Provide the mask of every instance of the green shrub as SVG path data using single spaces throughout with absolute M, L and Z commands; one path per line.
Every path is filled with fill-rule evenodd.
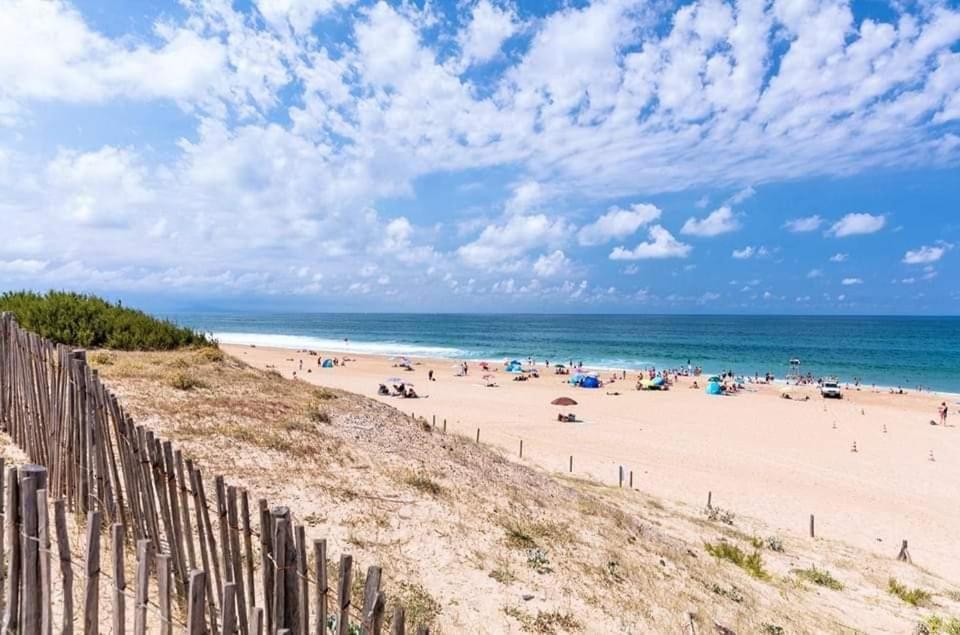
M 923 623 L 930 635 L 960 635 L 960 619 L 953 617 L 948 617 L 944 618 L 936 615 L 930 615 L 925 619 Z
M 912 589 L 901 583 L 895 578 L 891 577 L 888 581 L 888 592 L 898 597 L 905 602 L 913 606 L 917 607 L 926 605 L 931 598 L 931 594 L 923 589 L 917 588 Z
M 123 307 L 119 302 L 115 304 L 94 296 L 68 292 L 51 291 L 45 294 L 25 292 L 5 292 L 0 297 L 0 312 L 8 311 L 14 314 L 20 326 L 58 343 L 85 348 L 106 348 L 118 350 L 169 350 L 189 346 L 216 346 L 206 336 L 168 321 L 156 319 L 143 312 Z
M 795 569 L 793 572 L 799 577 L 814 584 L 836 590 L 843 590 L 843 584 L 834 578 L 828 570 L 817 569 L 814 565 L 807 569 Z
M 715 544 L 706 543 L 705 546 L 706 551 L 718 559 L 726 560 L 738 566 L 752 576 L 758 579 L 765 579 L 769 576 L 763 567 L 762 556 L 759 551 L 755 551 L 751 554 L 747 554 L 737 546 L 726 542 L 719 542 Z

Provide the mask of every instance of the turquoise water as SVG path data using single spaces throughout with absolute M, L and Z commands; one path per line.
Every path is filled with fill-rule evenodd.
M 919 385 L 937 390 L 960 392 L 960 317 L 880 317 L 539 315 L 389 314 L 295 314 L 216 313 L 171 315 L 176 322 L 212 333 L 222 342 L 380 354 L 478 359 L 527 358 L 548 359 L 555 362 L 578 361 L 595 368 L 685 367 L 688 360 L 710 372 L 729 368 L 745 374 L 772 372 L 779 377 L 785 376 L 790 358 L 800 358 L 804 372 L 838 376 L 845 382 L 859 376 L 865 384 L 912 387 Z

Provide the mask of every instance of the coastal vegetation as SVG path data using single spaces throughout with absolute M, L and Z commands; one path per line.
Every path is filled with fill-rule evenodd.
M 832 576 L 830 572 L 824 569 L 818 569 L 815 565 L 805 569 L 798 569 L 794 570 L 794 574 L 799 578 L 814 584 L 820 586 L 835 590 L 843 590 L 843 584 Z
M 896 578 L 890 577 L 888 581 L 888 592 L 910 605 L 917 607 L 928 605 L 932 595 L 927 591 L 919 587 L 911 588 L 897 580 Z
M 58 343 L 85 348 L 104 348 L 129 351 L 133 350 L 150 351 L 171 350 L 186 347 L 207 347 L 212 350 L 207 355 L 216 356 L 215 343 L 206 336 L 168 321 L 155 318 L 141 311 L 125 307 L 119 302 L 114 304 L 97 296 L 52 290 L 44 294 L 25 291 L 3 293 L 0 297 L 0 312 L 12 312 L 22 327 Z
M 761 553 L 758 550 L 748 554 L 734 544 L 725 541 L 721 541 L 716 543 L 706 543 L 705 546 L 706 551 L 717 559 L 729 561 L 742 569 L 755 578 L 763 580 L 769 577 L 764 567 Z

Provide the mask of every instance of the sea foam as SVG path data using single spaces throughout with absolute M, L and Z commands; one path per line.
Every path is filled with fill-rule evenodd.
M 460 349 L 449 347 L 433 346 L 399 342 L 370 342 L 322 338 L 304 335 L 291 335 L 235 332 L 216 332 L 211 335 L 221 344 L 250 345 L 298 350 L 305 349 L 332 352 L 378 355 L 400 355 L 414 357 L 448 357 L 453 358 L 466 356 L 466 352 Z

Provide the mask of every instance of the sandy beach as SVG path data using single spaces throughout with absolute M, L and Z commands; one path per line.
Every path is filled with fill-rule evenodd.
M 389 358 L 355 355 L 345 367 L 317 368 L 317 357 L 287 349 L 226 345 L 222 348 L 255 367 L 278 369 L 284 376 L 364 394 L 442 425 L 445 419 L 448 431 L 474 438 L 479 427 L 481 441 L 498 447 L 517 461 L 522 438 L 524 461 L 554 472 L 567 472 L 572 455 L 574 474 L 616 484 L 621 464 L 636 489 L 695 508 L 704 506 L 710 491 L 714 505 L 760 520 L 774 531 L 807 536 L 810 514 L 815 514 L 817 536 L 845 542 L 883 556 L 896 556 L 901 540 L 908 539 L 915 564 L 959 582 L 960 554 L 955 545 L 960 516 L 960 430 L 953 415 L 948 427 L 930 425 L 944 396 L 929 394 L 894 395 L 882 392 L 847 390 L 842 401 L 825 401 L 813 392 L 810 401 L 781 400 L 778 386 L 757 385 L 735 396 L 713 397 L 690 387 L 691 379 L 682 379 L 668 392 L 635 391 L 635 375 L 594 390 L 576 388 L 540 365 L 541 378 L 519 383 L 503 370 L 493 371 L 497 387 L 487 387 L 476 363 L 465 377 L 457 377 L 453 359 L 416 359 L 413 372 L 395 367 Z M 377 386 L 394 375 L 414 384 L 421 399 L 377 396 Z M 560 423 L 550 401 L 562 395 L 577 399 L 577 423 Z M 436 381 L 427 381 L 428 371 L 433 370 Z

